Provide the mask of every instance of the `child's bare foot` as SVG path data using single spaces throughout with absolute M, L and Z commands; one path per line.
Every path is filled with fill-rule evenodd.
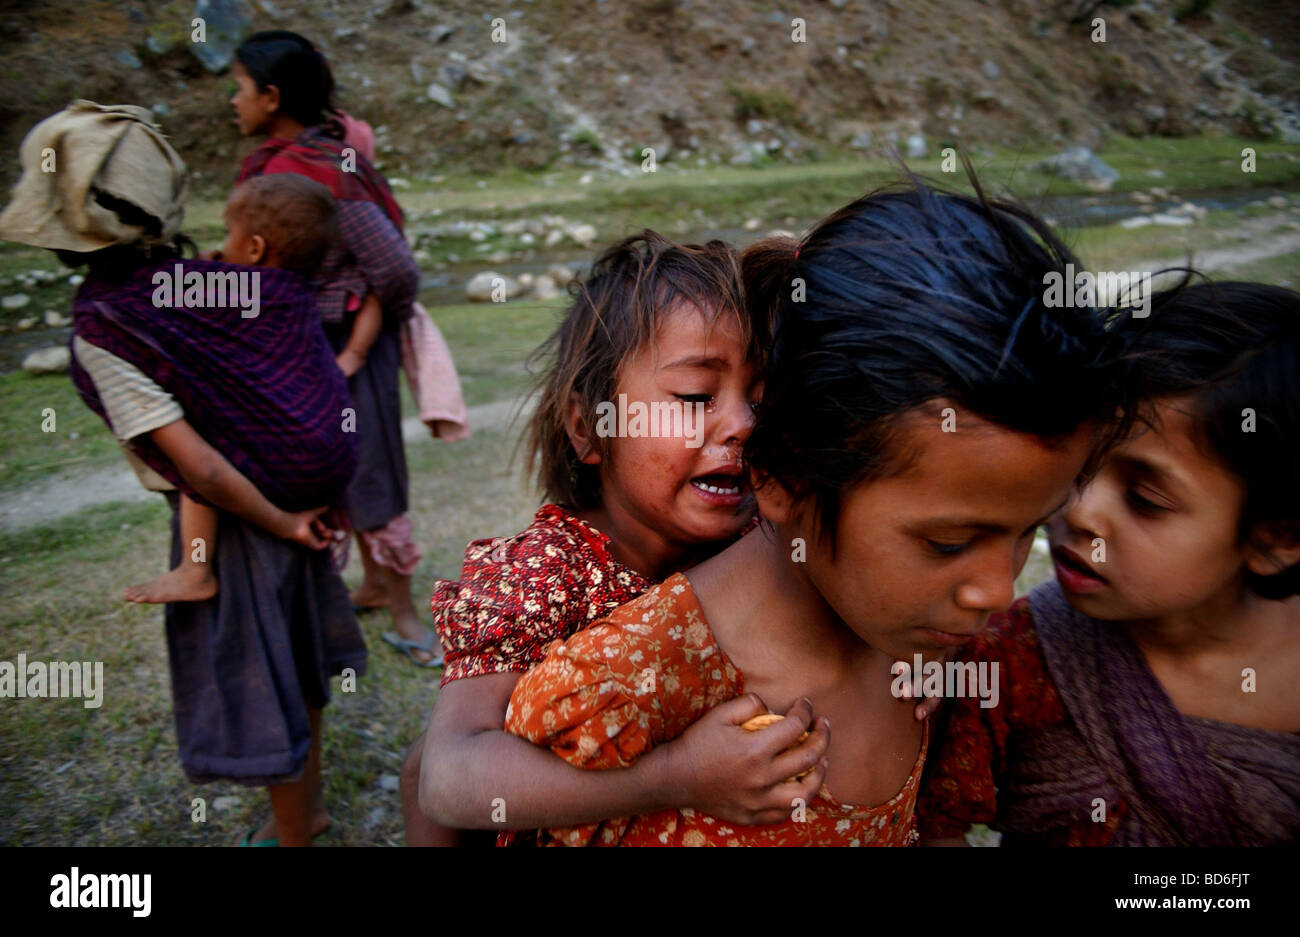
M 207 600 L 215 596 L 218 590 L 218 583 L 209 566 L 196 564 L 186 564 L 178 567 L 146 583 L 127 587 L 123 595 L 126 601 L 153 604 Z
M 326 807 L 322 805 L 318 807 L 313 807 L 309 823 L 309 828 L 312 838 L 317 837 L 328 831 L 332 824 L 332 819 Z M 273 814 L 250 839 L 250 845 L 266 839 L 278 839 L 278 828 Z

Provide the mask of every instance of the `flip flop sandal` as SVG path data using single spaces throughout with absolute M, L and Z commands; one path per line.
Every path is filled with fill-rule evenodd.
M 238 847 L 279 847 L 280 844 L 278 838 L 269 838 L 258 841 L 251 841 L 251 839 L 256 833 L 258 828 L 256 827 L 249 831 L 237 844 Z
M 419 667 L 426 669 L 444 667 L 444 658 L 440 656 L 434 657 L 427 661 L 423 661 L 416 656 L 415 651 L 421 651 L 432 654 L 436 637 L 432 632 L 424 642 L 419 642 L 403 638 L 395 632 L 387 632 L 382 635 L 382 639 L 396 650 L 403 653 L 414 663 Z

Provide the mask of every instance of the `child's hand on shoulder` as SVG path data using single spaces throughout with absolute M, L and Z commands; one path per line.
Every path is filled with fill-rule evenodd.
M 787 821 L 798 800 L 809 804 L 821 788 L 827 765 L 825 755 L 829 742 L 829 722 L 823 718 L 814 719 L 811 702 L 804 698 L 794 704 L 780 721 L 757 732 L 747 731 L 741 725 L 755 716 L 767 713 L 767 706 L 753 693 L 714 707 L 670 745 L 652 750 L 651 756 L 663 757 L 668 789 L 676 793 L 674 807 L 688 806 L 727 822 L 743 825 L 764 825 Z

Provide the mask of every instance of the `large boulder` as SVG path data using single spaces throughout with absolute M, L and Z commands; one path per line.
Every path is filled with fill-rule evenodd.
M 1035 164 L 1034 168 L 1054 173 L 1058 177 L 1077 182 L 1092 191 L 1108 191 L 1119 178 L 1119 173 L 1099 158 L 1087 147 L 1078 146 L 1069 148 L 1056 156 Z
M 192 54 L 209 72 L 220 73 L 231 65 L 235 50 L 248 33 L 252 25 L 252 15 L 248 5 L 240 0 L 196 0 L 193 16 L 204 21 L 204 42 L 188 42 Z M 186 39 L 192 39 L 192 32 Z

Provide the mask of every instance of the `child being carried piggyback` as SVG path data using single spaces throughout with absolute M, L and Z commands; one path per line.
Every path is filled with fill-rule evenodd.
M 325 187 L 305 177 L 283 174 L 248 179 L 231 193 L 224 215 L 227 231 L 223 246 L 209 258 L 231 264 L 276 268 L 302 275 L 305 289 L 338 236 L 334 200 Z M 146 583 L 127 587 L 124 597 L 129 601 L 148 603 L 203 601 L 217 594 L 218 584 L 206 555 L 215 551 L 218 520 L 216 510 L 182 493 L 179 510 L 181 542 L 187 545 L 176 568 Z M 292 468 L 292 463 L 268 462 L 272 471 Z M 288 489 L 299 483 L 293 477 L 277 479 Z M 369 315 L 379 315 L 378 303 L 370 303 Z
M 1003 691 L 999 705 L 984 709 L 974 700 L 950 701 L 945 742 L 932 760 L 918 810 L 926 843 L 961 845 L 971 823 L 982 823 L 1002 832 L 1004 844 L 1083 845 L 1264 845 L 1300 842 L 1300 466 L 1300 293 L 1251 283 L 1202 283 L 1157 294 L 1149 319 L 1122 322 L 1142 400 L 1140 429 L 1118 446 L 1048 527 L 1057 580 L 1040 586 L 995 618 L 967 654 L 970 662 L 1001 667 Z
M 512 537 L 479 540 L 468 546 L 460 581 L 440 581 L 431 600 L 434 620 L 448 660 L 426 739 L 414 745 L 401 778 L 409 845 L 457 842 L 456 828 L 496 831 L 583 822 L 671 805 L 698 807 L 740 823 L 773 822 L 786 815 L 790 798 L 811 797 L 820 781 L 827 731 L 803 699 L 789 706 L 786 723 L 759 737 L 738 727 L 767 707 L 751 694 L 734 701 L 685 736 L 626 772 L 585 772 L 503 731 L 507 702 L 519 676 L 544 657 L 548 646 L 591 624 L 667 576 L 720 550 L 753 523 L 754 504 L 740 456 L 753 424 L 767 324 L 749 315 L 741 298 L 737 257 L 723 242 L 682 246 L 650 231 L 611 246 L 597 262 L 545 349 L 551 355 L 528 440 L 547 500 L 528 528 Z M 646 424 L 621 436 L 604 403 L 631 415 L 645 406 L 680 414 L 676 436 Z

